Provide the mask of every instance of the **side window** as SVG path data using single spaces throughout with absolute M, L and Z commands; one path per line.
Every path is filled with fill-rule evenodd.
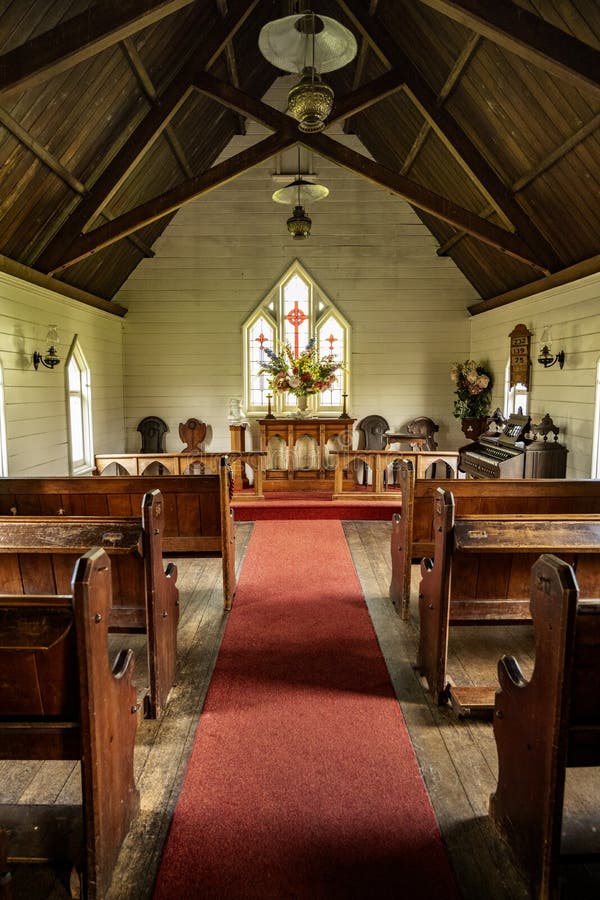
M 90 371 L 80 346 L 76 334 L 65 364 L 69 439 L 69 466 L 71 475 L 87 473 L 94 466 L 91 402 L 91 386 Z
M 5 413 L 4 386 L 3 375 L 3 369 L 0 362 L 0 477 L 4 477 L 8 475 L 7 453 L 7 439 Z
M 258 373 L 267 360 L 265 348 L 281 354 L 287 344 L 294 358 L 303 352 L 309 342 L 314 341 L 319 358 L 331 355 L 342 365 L 336 372 L 336 380 L 332 387 L 309 397 L 309 405 L 313 412 L 341 413 L 345 396 L 349 393 L 348 363 L 350 352 L 350 325 L 296 260 L 243 324 L 244 356 L 244 399 L 246 411 L 251 414 L 264 414 L 268 408 L 268 376 Z M 272 412 L 279 413 L 296 410 L 296 400 L 285 393 L 271 396 Z
M 511 414 L 520 412 L 524 415 L 528 415 L 528 409 L 529 393 L 526 385 L 519 383 L 510 388 L 510 361 L 509 359 L 505 371 L 504 408 L 504 415 L 507 419 Z

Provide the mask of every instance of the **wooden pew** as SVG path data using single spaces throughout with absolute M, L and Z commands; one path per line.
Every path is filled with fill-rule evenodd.
M 600 481 L 591 479 L 572 480 L 558 479 L 429 479 L 415 477 L 414 463 L 411 459 L 398 460 L 396 472 L 397 481 L 402 497 L 402 512 L 392 519 L 391 548 L 392 578 L 390 588 L 390 597 L 396 609 L 404 618 L 408 618 L 410 595 L 410 572 L 411 562 L 434 556 L 433 496 L 438 488 L 451 489 L 454 495 L 457 515 L 478 514 L 567 514 L 571 513 L 600 514 Z
M 164 571 L 161 544 L 164 525 L 164 506 L 160 490 L 153 490 L 143 497 L 142 518 L 32 517 L 0 517 L 0 591 L 4 593 L 26 594 L 53 593 L 64 594 L 70 591 L 71 575 L 76 559 L 91 546 L 103 547 L 112 560 L 112 599 L 108 628 L 113 632 L 146 634 L 149 689 L 144 701 L 146 715 L 151 718 L 160 717 L 176 675 L 179 606 L 176 566 L 171 562 Z
M 534 564 L 531 579 L 531 607 L 535 637 L 535 667 L 530 680 L 526 681 L 515 657 L 503 656 L 498 665 L 500 688 L 495 698 L 494 733 L 498 752 L 499 770 L 497 789 L 490 799 L 490 816 L 527 874 L 534 900 L 547 900 L 558 895 L 558 874 L 561 857 L 561 837 L 566 767 L 600 766 L 600 600 L 581 600 L 574 569 L 553 555 L 544 555 Z M 598 829 L 598 809 L 588 823 L 588 840 Z
M 225 609 L 230 609 L 235 592 L 235 546 L 233 512 L 230 505 L 232 485 L 231 472 L 226 456 L 220 458 L 219 475 L 109 476 L 81 476 L 58 478 L 0 478 L 0 515 L 125 517 L 138 516 L 144 494 L 158 487 L 162 493 L 165 519 L 162 548 L 166 554 L 208 553 L 221 555 L 223 562 L 223 592 Z
M 133 755 L 137 724 L 136 690 L 132 683 L 133 651 L 121 651 L 111 666 L 108 654 L 108 625 L 111 607 L 111 563 L 103 549 L 93 548 L 76 562 L 72 583 L 73 596 L 0 596 L 0 759 L 79 760 L 81 765 L 82 805 L 75 811 L 83 829 L 74 822 L 71 807 L 31 807 L 17 804 L 0 806 L 0 818 L 8 836 L 9 857 L 49 858 L 53 847 L 64 855 L 67 849 L 65 836 L 82 830 L 82 845 L 76 848 L 83 879 L 83 896 L 90 900 L 105 897 L 120 847 L 139 808 L 139 794 L 134 781 Z M 58 838 L 34 817 L 37 812 L 44 823 L 55 817 L 63 820 L 63 832 Z M 73 826 L 64 826 L 67 815 Z
M 600 515 L 550 516 L 512 515 L 456 517 L 452 492 L 438 489 L 434 498 L 435 558 L 422 560 L 419 605 L 419 643 L 416 668 L 427 680 L 429 689 L 439 705 L 449 701 L 459 715 L 493 711 L 496 686 L 454 686 L 447 677 L 448 638 L 451 625 L 486 625 L 530 622 L 529 597 L 530 568 L 541 553 L 557 553 L 575 567 L 582 597 L 600 596 Z

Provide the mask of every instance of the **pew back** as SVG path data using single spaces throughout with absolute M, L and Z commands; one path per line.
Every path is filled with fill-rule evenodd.
M 221 552 L 220 484 L 218 475 L 178 476 L 161 476 L 79 476 L 60 478 L 12 478 L 0 479 L 0 515 L 35 516 L 51 516 L 134 517 L 139 515 L 144 494 L 158 487 L 163 495 L 165 519 L 163 550 L 167 552 Z
M 94 548 L 77 561 L 73 575 L 73 596 L 0 597 L 0 672 L 4 689 L 0 694 L 0 759 L 72 759 L 81 761 L 83 831 L 84 839 L 84 895 L 90 900 L 103 897 L 108 889 L 119 848 L 139 808 L 139 794 L 134 782 L 133 755 L 137 723 L 136 691 L 133 682 L 133 652 L 121 651 L 111 666 L 108 654 L 108 615 L 111 604 L 110 560 L 102 549 Z M 3 823 L 11 833 L 10 844 L 20 822 L 31 831 L 31 808 L 18 810 L 14 807 L 0 808 Z M 43 836 L 35 835 L 38 845 Z
M 554 555 L 542 555 L 532 568 L 530 590 L 535 639 L 535 666 L 529 682 L 524 677 L 514 657 L 502 657 L 498 666 L 500 688 L 495 697 L 494 733 L 498 753 L 499 771 L 497 789 L 490 799 L 490 815 L 528 874 L 533 897 L 546 900 L 557 891 L 557 872 L 560 859 L 565 770 L 570 766 L 599 766 L 600 760 L 600 600 L 581 600 L 574 569 Z
M 64 516 L 109 518 L 138 516 L 144 495 L 156 488 L 160 489 L 164 514 L 162 551 L 169 554 L 192 553 L 206 553 L 220 555 L 223 560 L 223 597 L 225 609 L 230 609 L 235 595 L 235 536 L 231 498 L 233 487 L 231 472 L 227 457 L 220 458 L 219 475 L 113 476 L 80 476 L 60 478 L 0 478 L 0 516 Z
M 426 678 L 432 694 L 440 705 L 449 699 L 460 714 L 492 710 L 494 686 L 456 687 L 448 681 L 446 669 L 450 625 L 519 623 L 531 619 L 529 606 L 531 567 L 541 553 L 558 553 L 576 570 L 582 596 L 598 596 L 600 592 L 600 516 L 588 515 L 552 516 L 455 516 L 454 496 L 451 492 L 439 488 L 434 499 L 435 558 L 422 560 L 419 605 L 419 645 L 416 667 Z
M 435 540 L 433 514 L 433 498 L 438 489 L 451 489 L 454 496 L 456 515 L 513 515 L 534 514 L 545 515 L 600 514 L 600 481 L 589 479 L 576 480 L 554 479 L 465 479 L 447 480 L 415 478 L 414 468 L 410 460 L 399 460 L 397 468 L 397 477 L 402 495 L 402 513 L 392 519 L 391 550 L 392 575 L 390 597 L 396 609 L 408 619 L 410 595 L 410 564 L 425 557 L 433 557 Z M 530 578 L 526 571 L 526 584 Z
M 147 634 L 147 646 L 149 690 L 145 702 L 147 715 L 153 718 L 160 715 L 175 679 L 178 615 L 177 568 L 171 563 L 163 570 L 161 546 L 164 514 L 161 492 L 155 489 L 143 497 L 142 517 L 108 519 L 77 517 L 0 517 L 0 592 L 20 594 L 65 594 L 70 592 L 73 567 L 77 559 L 91 546 L 101 546 L 111 558 L 112 601 L 108 612 L 111 632 Z

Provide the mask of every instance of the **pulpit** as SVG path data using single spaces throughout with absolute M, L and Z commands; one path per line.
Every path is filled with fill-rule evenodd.
M 310 418 L 259 419 L 261 450 L 266 451 L 267 455 L 264 490 L 308 490 L 313 489 L 331 490 L 333 486 L 334 472 L 336 465 L 336 453 L 352 448 L 353 426 L 356 419 L 316 417 Z

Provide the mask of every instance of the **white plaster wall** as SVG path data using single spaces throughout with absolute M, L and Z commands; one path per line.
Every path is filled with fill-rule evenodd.
M 53 476 L 68 475 L 67 412 L 65 388 L 65 369 L 62 363 L 53 370 L 33 367 L 32 355 L 35 350 L 47 351 L 46 336 L 49 324 L 56 324 L 61 338 L 60 355 L 63 361 L 76 333 L 91 371 L 95 452 L 113 452 L 124 448 L 123 370 L 122 359 L 122 319 L 0 271 L 0 360 L 3 368 L 9 476 Z
M 530 401 L 530 413 L 534 422 L 538 422 L 545 413 L 549 413 L 560 430 L 559 440 L 569 449 L 567 475 L 571 478 L 590 478 L 591 474 L 597 365 L 600 358 L 600 275 L 593 275 L 566 286 L 550 290 L 474 317 L 471 323 L 471 355 L 478 360 L 486 358 L 490 363 L 498 386 L 494 396 L 494 405 L 501 405 L 504 374 L 509 354 L 509 334 L 516 324 L 523 323 L 532 331 L 532 371 Z M 536 362 L 543 330 L 546 325 L 551 327 L 554 351 L 565 350 L 565 364 L 562 371 L 558 365 L 545 369 Z
M 312 236 L 306 241 L 292 241 L 284 223 L 292 208 L 273 203 L 270 196 L 283 182 L 272 180 L 279 161 L 272 160 L 181 209 L 154 246 L 156 257 L 142 261 L 115 299 L 129 310 L 125 323 L 125 398 L 127 450 L 137 451 L 141 442 L 135 426 L 145 415 L 159 415 L 169 426 L 164 449 L 175 452 L 182 448 L 177 426 L 192 415 L 213 427 L 206 449 L 223 451 L 229 447 L 228 398 L 243 396 L 241 324 L 296 257 L 352 325 L 351 396 L 348 412 L 359 420 L 370 412 L 384 415 L 395 430 L 417 415 L 427 415 L 440 423 L 439 447 L 454 447 L 465 441 L 452 415 L 453 387 L 448 372 L 453 361 L 468 356 L 470 324 L 466 307 L 478 297 L 450 259 L 436 256 L 436 241 L 405 202 L 359 177 L 317 157 L 312 166 L 320 181 L 330 188 L 330 197 L 306 209 L 313 220 Z M 246 148 L 267 133 L 250 122 L 247 135 L 233 139 L 224 157 Z M 265 100 L 284 109 L 289 80 L 281 79 Z M 338 127 L 334 136 L 361 150 L 355 137 L 343 135 Z M 283 158 L 293 173 L 296 162 L 295 151 Z

